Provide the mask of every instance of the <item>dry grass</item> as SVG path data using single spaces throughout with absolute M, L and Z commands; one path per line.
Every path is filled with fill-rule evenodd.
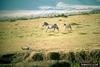
M 64 53 L 56 52 L 49 52 L 46 56 L 46 53 L 40 52 L 34 52 L 34 51 L 29 54 L 29 53 L 24 52 L 20 53 L 22 52 L 9 54 L 1 55 L 0 58 L 0 66 L 3 67 L 7 66 L 8 67 L 8 66 L 13 67 L 28 67 L 26 66 L 31 67 L 60 67 L 58 66 L 63 67 L 68 67 L 66 66 L 71 67 L 80 67 L 80 63 L 96 63 L 100 64 L 100 50 L 90 50 L 92 51 L 80 50 L 82 51 L 74 52 L 68 52 Z
M 17 51 L 22 51 L 21 48 L 22 46 L 26 46 L 27 45 L 31 47 L 34 51 L 42 51 L 46 52 L 53 51 L 80 51 L 82 49 L 90 50 L 95 49 L 100 49 L 100 35 L 99 37 L 100 29 L 100 14 L 93 14 L 89 15 L 84 15 L 70 16 L 66 18 L 59 17 L 55 18 L 41 18 L 29 20 L 19 20 L 12 23 L 10 22 L 0 22 L 0 54 L 16 52 Z M 44 28 L 40 25 L 45 21 L 51 23 L 51 24 L 56 23 L 59 25 L 60 29 L 60 30 L 58 33 L 57 31 L 53 32 L 50 30 L 47 32 L 45 32 L 45 28 Z M 66 22 L 71 23 L 75 25 L 72 25 L 73 30 L 72 33 L 67 32 L 69 31 L 65 31 L 64 32 L 63 23 L 68 23 Z M 62 21 L 59 21 L 60 20 Z M 97 33 L 94 33 L 95 32 Z

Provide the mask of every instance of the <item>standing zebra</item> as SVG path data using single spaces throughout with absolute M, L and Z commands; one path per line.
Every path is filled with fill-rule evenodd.
M 71 24 L 65 24 L 64 22 L 65 31 L 67 29 L 70 33 L 72 31 L 72 27 Z
M 59 28 L 57 24 L 49 24 L 46 22 L 44 22 L 42 26 L 46 26 L 47 27 L 46 31 L 47 33 L 48 29 L 54 29 L 55 32 L 55 29 L 59 31 Z

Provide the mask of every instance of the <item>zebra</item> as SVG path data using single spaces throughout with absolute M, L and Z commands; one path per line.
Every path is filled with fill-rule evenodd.
M 72 27 L 71 24 L 65 24 L 64 22 L 65 32 L 66 30 L 67 29 L 70 33 L 72 31 Z
M 55 32 L 55 29 L 59 31 L 59 28 L 57 24 L 50 24 L 46 22 L 44 22 L 42 26 L 44 27 L 45 25 L 47 27 L 46 31 L 47 33 L 48 29 L 54 29 Z

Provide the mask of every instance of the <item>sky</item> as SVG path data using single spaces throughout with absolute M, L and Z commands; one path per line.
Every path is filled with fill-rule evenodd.
M 71 7 L 75 6 L 79 8 L 80 5 L 82 7 L 80 8 L 92 7 L 90 6 L 95 7 L 100 7 L 100 0 L 0 0 L 0 10 L 31 10 L 46 9 L 61 9 L 61 8 L 65 9 L 69 7 L 70 5 Z

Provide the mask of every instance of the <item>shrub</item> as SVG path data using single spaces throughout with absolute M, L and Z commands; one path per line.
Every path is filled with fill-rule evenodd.
M 41 53 L 35 53 L 32 58 L 34 61 L 42 61 L 44 59 L 44 55 Z
M 83 12 L 80 13 L 83 15 L 89 15 L 89 13 Z
M 15 19 L 9 19 L 10 22 L 15 22 L 17 20 Z
M 28 20 L 28 18 L 26 17 L 22 17 L 18 18 L 18 20 Z
M 58 14 L 60 15 L 56 15 L 53 17 L 69 17 L 67 15 L 63 14 Z
M 48 55 L 49 59 L 54 60 L 60 60 L 60 54 L 57 52 L 50 52 Z

